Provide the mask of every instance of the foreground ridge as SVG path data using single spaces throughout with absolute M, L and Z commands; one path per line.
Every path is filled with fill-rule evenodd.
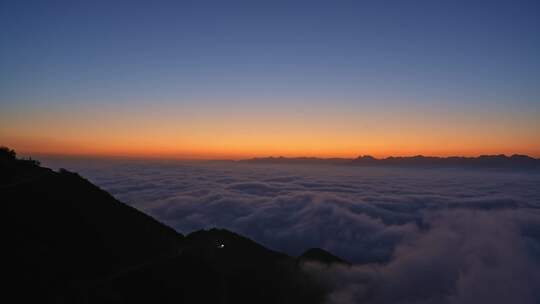
M 222 229 L 200 230 L 185 236 L 137 210 L 118 201 L 112 196 L 75 173 L 62 169 L 58 172 L 40 166 L 38 161 L 27 159 L 17 159 L 13 150 L 0 147 L 0 194 L 4 203 L 5 224 L 9 232 L 4 242 L 10 264 L 4 271 L 10 283 L 9 289 L 22 302 L 59 303 L 292 303 L 319 303 L 323 301 L 327 290 L 314 278 L 302 270 L 300 261 L 313 254 L 306 253 L 300 259 L 268 249 L 241 235 Z M 343 261 L 327 252 L 320 262 L 328 263 L 328 255 L 337 261 Z

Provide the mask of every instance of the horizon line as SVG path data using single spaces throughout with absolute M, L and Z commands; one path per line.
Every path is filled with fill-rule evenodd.
M 305 155 L 299 156 L 274 155 L 235 157 L 185 157 L 178 155 L 177 156 L 170 154 L 166 155 L 152 154 L 123 154 L 119 153 L 115 154 L 91 153 L 66 153 L 44 152 L 31 152 L 15 150 L 19 156 L 35 158 L 33 157 L 74 158 L 101 159 L 115 159 L 138 160 L 173 160 L 196 161 L 241 161 L 261 159 L 307 159 L 330 160 L 354 160 L 363 157 L 371 157 L 377 160 L 382 160 L 392 158 L 432 157 L 433 158 L 478 158 L 484 156 L 503 156 L 507 157 L 518 156 L 524 156 L 540 160 L 540 156 L 521 153 L 487 153 L 462 155 L 456 154 L 439 155 L 435 154 L 415 154 L 380 156 L 374 156 L 371 154 L 359 154 L 356 156 L 316 156 Z

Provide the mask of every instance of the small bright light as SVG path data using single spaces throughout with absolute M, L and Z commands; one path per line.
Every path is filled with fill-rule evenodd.
M 225 245 L 224 244 L 220 244 L 219 243 L 218 248 L 224 248 Z

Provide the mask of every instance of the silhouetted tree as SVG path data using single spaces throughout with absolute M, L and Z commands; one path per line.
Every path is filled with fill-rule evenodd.
M 14 150 L 4 146 L 0 146 L 0 158 L 8 160 L 15 160 L 16 158 L 16 153 Z

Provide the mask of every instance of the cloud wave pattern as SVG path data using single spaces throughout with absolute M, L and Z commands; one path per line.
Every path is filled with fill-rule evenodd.
M 367 168 L 336 166 L 271 165 L 210 162 L 87 160 L 48 159 L 42 163 L 55 168 L 63 167 L 78 172 L 123 201 L 155 217 L 185 234 L 201 228 L 222 227 L 243 234 L 273 249 L 297 255 L 312 247 L 321 247 L 354 263 L 353 267 L 306 265 L 306 270 L 318 275 L 325 268 L 321 279 L 330 290 L 328 302 L 336 303 L 540 303 L 540 174 L 519 172 L 478 170 Z

